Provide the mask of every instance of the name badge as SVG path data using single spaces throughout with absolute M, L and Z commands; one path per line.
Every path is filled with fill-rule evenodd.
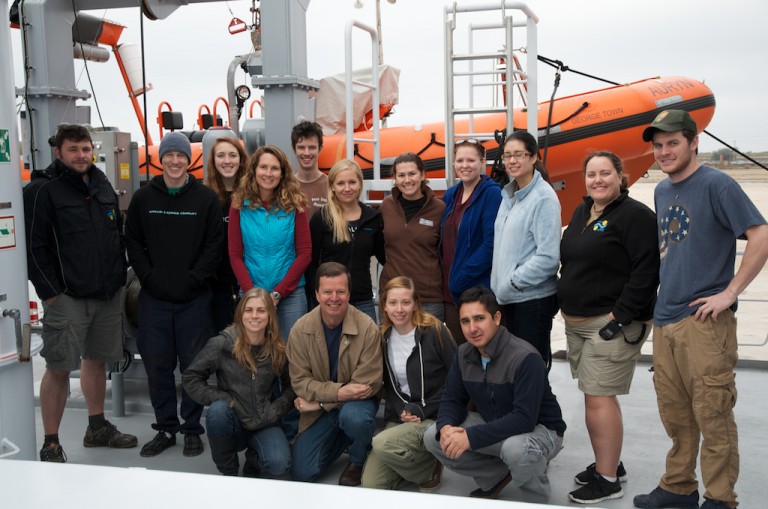
M 434 226 L 433 221 L 428 219 L 422 218 L 419 219 L 419 224 L 422 225 L 430 227 L 432 227 Z

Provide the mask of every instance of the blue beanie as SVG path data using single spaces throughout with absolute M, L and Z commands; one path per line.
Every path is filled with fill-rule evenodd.
M 171 152 L 179 152 L 185 155 L 191 164 L 191 147 L 189 139 L 183 134 L 179 132 L 172 132 L 165 135 L 162 139 L 159 149 L 159 157 L 161 160 L 166 153 Z

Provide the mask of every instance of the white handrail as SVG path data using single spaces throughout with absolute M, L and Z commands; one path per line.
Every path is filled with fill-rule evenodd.
M 354 160 L 354 146 L 355 142 L 373 143 L 374 152 L 373 165 L 373 180 L 380 180 L 380 113 L 379 80 L 379 61 L 378 48 L 379 42 L 377 33 L 375 29 L 358 21 L 351 20 L 346 24 L 345 33 L 345 92 L 346 114 L 346 149 L 347 159 Z M 372 44 L 372 85 L 356 82 L 352 78 L 352 30 L 356 27 L 370 33 Z M 353 83 L 369 86 L 373 92 L 373 136 L 371 140 L 354 138 Z

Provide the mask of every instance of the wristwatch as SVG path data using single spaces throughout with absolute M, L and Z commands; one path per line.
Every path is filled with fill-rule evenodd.
M 281 295 L 279 292 L 275 291 L 274 290 L 271 294 L 272 298 L 278 301 L 281 299 Z

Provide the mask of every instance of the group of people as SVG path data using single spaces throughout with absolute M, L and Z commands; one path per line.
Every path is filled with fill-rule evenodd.
M 568 495 L 573 502 L 592 503 L 623 496 L 623 424 L 617 396 L 628 393 L 642 345 L 653 329 L 655 382 L 662 421 L 674 444 L 658 488 L 634 499 L 635 507 L 699 506 L 695 466 L 700 434 L 704 437 L 702 468 L 706 509 L 735 507 L 738 454 L 734 417 L 735 301 L 768 258 L 768 225 L 734 180 L 697 162 L 697 128 L 689 113 L 672 109 L 661 113 L 643 133 L 667 179 L 656 187 L 655 212 L 630 197 L 621 159 L 609 151 L 592 152 L 584 161 L 586 196 L 563 232 L 559 202 L 540 159 L 536 138 L 523 130 L 509 134 L 500 156 L 510 182 L 503 187 L 486 175 L 485 147 L 473 139 L 455 143 L 454 168 L 459 181 L 439 199 L 428 185 L 423 161 L 413 153 L 401 154 L 392 166 L 393 188 L 377 210 L 360 201 L 364 176 L 355 161 L 339 160 L 326 175 L 317 168 L 323 133 L 317 123 L 302 121 L 291 132 L 297 171 L 280 148 L 266 145 L 248 157 L 238 140 L 222 137 L 212 145 L 204 184 L 188 173 L 192 158 L 189 140 L 179 132 L 165 135 L 158 150 L 162 172 L 135 193 L 128 210 L 124 236 L 115 193 L 101 171 L 92 164 L 92 142 L 86 128 L 62 125 L 55 137 L 55 163 L 34 175 L 24 192 L 30 278 L 44 304 L 44 373 L 40 393 L 45 438 L 39 457 L 44 461 L 67 461 L 57 435 L 68 391 L 69 372 L 79 368 L 89 417 L 84 446 L 136 447 L 138 438 L 121 432 L 104 418 L 105 364 L 122 358 L 120 295 L 129 262 L 141 283 L 138 345 L 147 373 L 157 435 L 142 447 L 141 456 L 156 456 L 176 443 L 176 433 L 184 434 L 184 456 L 202 454 L 204 430 L 218 471 L 226 475 L 240 474 L 239 451 L 246 450 L 243 476 L 290 474 L 294 480 L 313 481 L 346 451 L 350 459 L 338 482 L 343 485 L 394 489 L 411 482 L 427 493 L 439 488 L 444 467 L 473 478 L 479 488 L 469 496 L 494 499 L 510 483 L 545 500 L 551 492 L 546 466 L 561 450 L 566 425 L 548 380 L 552 319 L 559 310 L 564 318 L 571 372 L 584 396 L 585 417 L 595 461 L 573 477 L 579 487 Z M 372 257 L 382 264 L 377 314 L 371 273 Z M 735 238 L 748 239 L 743 261 L 734 275 Z M 178 409 L 174 373 L 177 363 L 183 375 L 181 405 Z M 377 433 L 375 417 L 383 397 L 386 428 Z M 205 430 L 199 421 L 207 405 Z

